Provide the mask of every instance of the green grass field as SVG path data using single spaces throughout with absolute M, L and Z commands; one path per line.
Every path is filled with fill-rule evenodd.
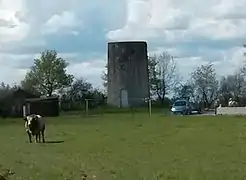
M 87 118 L 76 116 L 67 116 L 47 119 L 47 123 L 46 140 L 54 143 L 36 144 L 29 144 L 27 136 L 24 130 L 22 119 L 10 119 L 0 120 L 0 170 L 3 174 L 6 169 L 10 169 L 14 174 L 9 177 L 10 180 L 14 179 L 23 180 L 82 180 L 85 173 L 88 179 L 107 180 L 115 179 L 120 180 L 203 180 L 215 180 L 219 179 L 224 180 L 240 180 L 246 178 L 246 117 L 191 117 L 187 116 L 181 117 L 154 115 L 150 118 L 144 114 L 135 114 L 134 119 L 131 114 L 111 114 L 100 116 Z

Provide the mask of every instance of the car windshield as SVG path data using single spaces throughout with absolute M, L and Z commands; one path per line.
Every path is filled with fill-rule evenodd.
M 186 101 L 178 101 L 174 103 L 174 106 L 185 106 L 186 105 Z

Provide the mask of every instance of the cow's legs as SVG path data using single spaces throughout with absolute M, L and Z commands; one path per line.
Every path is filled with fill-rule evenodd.
M 41 132 L 42 138 L 42 142 L 45 143 L 44 132 L 44 128 Z
M 30 132 L 27 132 L 29 138 L 29 142 L 32 143 L 32 139 L 31 134 Z
M 41 135 L 39 131 L 38 136 L 38 141 L 40 144 L 41 140 Z
M 38 132 L 35 136 L 35 143 L 38 143 Z

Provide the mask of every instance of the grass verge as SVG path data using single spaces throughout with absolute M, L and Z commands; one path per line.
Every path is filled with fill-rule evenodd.
M 86 174 L 87 179 L 108 180 L 114 179 L 121 180 L 154 180 L 181 179 L 210 180 L 221 179 L 225 180 L 240 179 L 244 179 L 246 175 L 245 167 L 246 161 L 246 124 L 245 117 L 223 117 L 225 116 L 213 117 L 208 116 L 198 117 L 184 116 L 182 117 L 154 115 L 150 118 L 145 114 L 112 114 L 88 118 L 77 116 L 70 116 L 47 119 L 47 127 L 46 138 L 49 143 L 42 144 L 29 144 L 27 136 L 24 130 L 22 119 L 10 119 L 0 120 L 0 173 L 8 170 L 12 172 L 9 179 L 62 180 L 66 179 L 77 180 L 84 179 Z

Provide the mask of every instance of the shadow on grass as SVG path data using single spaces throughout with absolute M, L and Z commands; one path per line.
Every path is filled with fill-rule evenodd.
M 44 143 L 49 144 L 58 144 L 66 142 L 64 141 L 47 141 Z

